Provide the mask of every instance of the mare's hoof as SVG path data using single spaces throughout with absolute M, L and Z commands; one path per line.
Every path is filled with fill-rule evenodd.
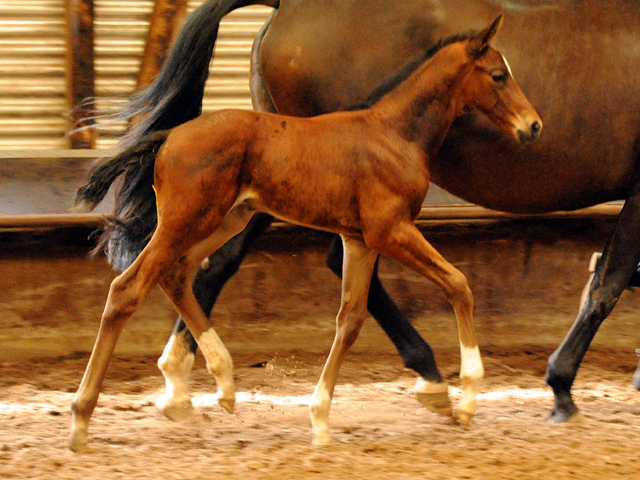
M 433 412 L 440 415 L 449 417 L 453 416 L 453 411 L 450 399 L 448 393 L 448 386 L 447 382 L 435 383 L 429 382 L 420 377 L 419 377 L 414 388 L 414 393 L 417 399 L 424 407 Z
M 188 419 L 194 414 L 194 408 L 190 398 L 185 399 L 181 401 L 176 401 L 172 399 L 167 399 L 162 397 L 156 402 L 156 406 L 161 413 L 167 418 L 173 421 L 183 421 Z
M 578 411 L 571 413 L 561 410 L 555 409 L 548 418 L 547 421 L 549 423 L 557 423 L 555 424 L 564 423 L 572 423 L 579 424 L 586 423 L 585 417 Z
M 633 377 L 633 384 L 634 388 L 638 391 L 640 391 L 640 367 L 638 367 Z
M 219 405 L 223 407 L 227 412 L 232 413 L 234 412 L 235 398 L 218 398 L 218 401 Z
M 640 348 L 635 351 L 639 358 L 639 363 L 635 373 L 634 372 L 633 381 L 633 385 L 636 390 L 640 391 Z
M 418 401 L 427 409 L 439 415 L 449 417 L 453 416 L 453 408 L 449 397 L 448 392 L 432 393 L 425 393 L 416 391 L 415 394 Z

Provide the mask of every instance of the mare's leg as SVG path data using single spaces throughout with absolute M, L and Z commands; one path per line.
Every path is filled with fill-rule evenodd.
M 546 380 L 554 393 L 554 409 L 550 418 L 554 423 L 581 419 L 580 414 L 571 396 L 571 388 L 581 362 L 599 327 L 614 307 L 637 267 L 640 257 L 640 244 L 638 240 L 640 233 L 640 182 L 637 182 L 635 192 L 626 200 L 613 233 L 598 262 L 579 313 L 566 337 L 558 348 L 549 358 L 546 376 Z
M 217 250 L 245 228 L 253 213 L 240 205 L 229 212 L 220 226 L 211 236 L 190 249 L 187 255 L 183 256 L 175 266 L 170 275 L 163 276 L 160 285 L 180 314 L 193 337 L 196 341 L 206 359 L 208 369 L 215 379 L 218 389 L 217 393 L 218 403 L 228 411 L 232 413 L 235 401 L 235 388 L 233 378 L 233 364 L 231 356 L 207 318 L 197 300 L 191 285 L 199 265 L 209 252 Z
M 378 263 L 376 262 L 370 284 L 367 308 L 394 344 L 402 357 L 405 366 L 417 372 L 420 376 L 414 389 L 417 399 L 427 408 L 439 414 L 448 416 L 452 415 L 452 408 L 448 393 L 448 388 L 438 369 L 432 349 L 398 308 L 385 290 L 378 276 Z M 339 236 L 335 236 L 332 243 L 327 260 L 327 265 L 337 275 L 342 277 L 343 246 Z
M 171 250 L 158 249 L 158 237 L 154 236 L 150 243 L 131 266 L 111 283 L 109 294 L 102 317 L 98 335 L 91 356 L 80 385 L 72 403 L 72 424 L 69 445 L 72 450 L 79 451 L 86 447 L 88 423 L 96 404 L 111 356 L 121 332 L 128 319 L 137 311 L 141 303 L 145 299 L 163 271 L 164 266 L 171 264 L 175 260 L 171 256 Z
M 339 370 L 349 349 L 355 341 L 366 317 L 366 311 L 369 283 L 377 256 L 375 252 L 366 247 L 361 240 L 343 237 L 345 256 L 343 272 L 341 306 L 336 321 L 336 333 L 332 347 L 313 395 L 310 405 L 310 413 L 314 436 L 313 443 L 318 445 L 330 443 L 330 435 L 328 431 L 328 419 L 331 402 Z
M 396 225 L 386 237 L 366 238 L 367 244 L 431 280 L 441 288 L 454 309 L 458 326 L 461 352 L 461 363 L 460 376 L 464 394 L 461 400 L 456 407 L 456 414 L 462 423 L 469 424 L 476 410 L 476 395 L 483 377 L 484 371 L 475 334 L 473 322 L 473 297 L 465 276 L 443 258 L 425 239 L 413 223 L 407 221 Z M 435 390 L 439 388 L 446 389 L 446 382 L 440 384 L 428 384 Z
M 258 212 L 251 220 L 243 231 L 235 236 L 205 260 L 206 268 L 198 269 L 193 285 L 193 292 L 204 314 L 208 317 L 224 285 L 237 271 L 252 244 L 273 221 L 273 217 Z M 180 316 L 171 337 L 157 364 L 165 377 L 166 391 L 156 402 L 157 407 L 168 418 L 178 420 L 189 416 L 193 410 L 188 387 L 188 377 L 193 365 L 197 344 L 195 339 Z

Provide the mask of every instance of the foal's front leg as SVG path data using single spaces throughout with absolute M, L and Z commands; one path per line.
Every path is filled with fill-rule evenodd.
M 377 273 L 377 262 L 371 278 L 367 308 L 397 348 L 403 360 L 405 367 L 410 368 L 420 375 L 417 380 L 414 390 L 417 400 L 425 407 L 435 413 L 446 416 L 453 415 L 451 403 L 448 394 L 448 385 L 443 379 L 438 369 L 433 351 L 429 344 L 425 341 L 393 301 L 382 285 Z M 337 235 L 333 240 L 327 261 L 329 268 L 336 274 L 342 277 L 343 250 L 341 242 Z
M 458 326 L 461 352 L 460 378 L 463 389 L 463 397 L 455 409 L 458 419 L 465 424 L 469 424 L 476 411 L 476 396 L 483 377 L 484 371 L 475 334 L 473 322 L 473 297 L 465 276 L 444 259 L 425 239 L 412 222 L 407 221 L 397 225 L 384 237 L 365 238 L 368 244 L 376 249 L 431 280 L 442 289 L 446 297 L 453 306 Z M 441 384 L 433 384 L 427 385 L 436 392 L 446 388 L 446 382 Z
M 370 250 L 361 240 L 343 236 L 344 252 L 341 306 L 336 321 L 336 333 L 332 347 L 313 395 L 310 405 L 310 413 L 314 436 L 313 443 L 317 445 L 328 444 L 331 439 L 328 429 L 328 417 L 339 370 L 349 349 L 356 340 L 367 313 L 367 302 L 369 285 L 377 255 L 374 251 Z

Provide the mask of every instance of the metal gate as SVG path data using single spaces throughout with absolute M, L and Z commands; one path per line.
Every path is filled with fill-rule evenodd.
M 66 136 L 69 108 L 65 99 L 66 39 L 65 20 L 65 0 L 0 0 L 0 150 L 66 149 L 68 142 Z M 134 91 L 150 17 L 155 3 L 151 0 L 94 0 L 95 16 L 95 48 L 96 92 L 99 108 L 108 107 L 108 99 L 130 94 Z M 239 108 L 251 108 L 249 93 L 249 58 L 252 41 L 272 9 L 264 7 L 247 7 L 233 12 L 224 19 L 220 28 L 215 57 L 205 93 L 204 111 L 230 107 Z M 98 137 L 97 148 L 105 148 L 116 140 L 111 135 Z M 203 0 L 190 0 L 189 12 L 200 5 Z

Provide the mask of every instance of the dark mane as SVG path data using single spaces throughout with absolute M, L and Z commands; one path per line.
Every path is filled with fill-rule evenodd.
M 474 31 L 449 36 L 439 40 L 420 55 L 411 60 L 392 75 L 388 77 L 373 91 L 365 101 L 359 104 L 346 108 L 347 111 L 352 111 L 361 110 L 369 108 L 379 101 L 383 96 L 392 91 L 412 74 L 417 68 L 443 48 L 454 43 L 468 39 L 477 32 Z

